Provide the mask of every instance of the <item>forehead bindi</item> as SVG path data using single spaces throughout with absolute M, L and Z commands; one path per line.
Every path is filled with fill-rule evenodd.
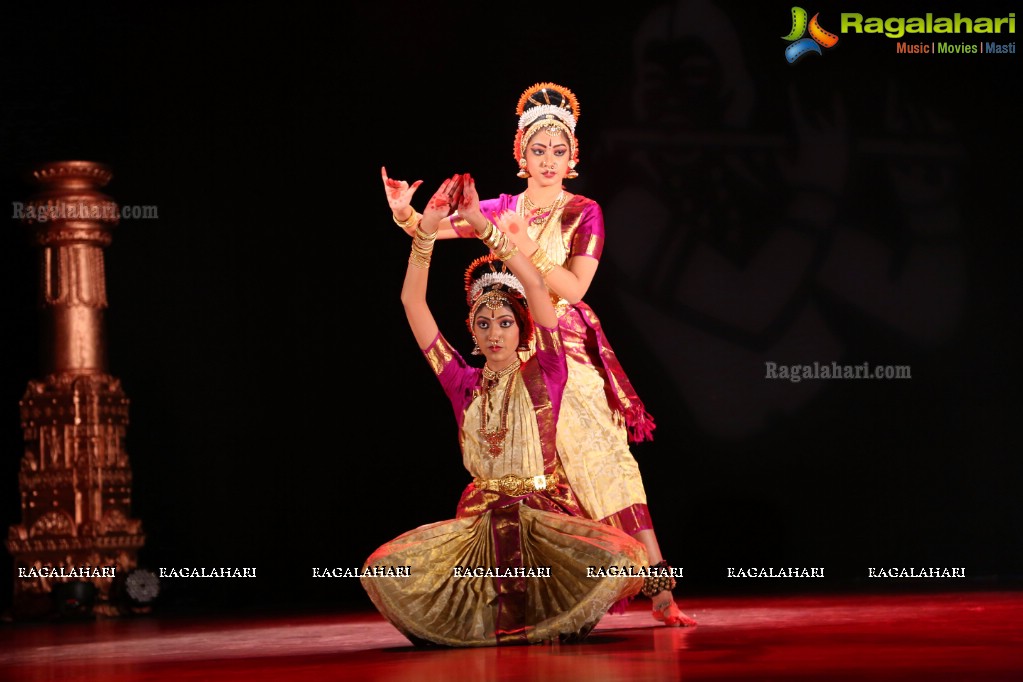
M 543 132 L 539 132 L 531 139 L 531 146 L 537 147 L 541 147 L 545 149 L 553 147 L 567 147 L 567 141 L 564 135 L 562 134 L 555 137 L 549 133 Z
M 495 310 L 482 310 L 476 315 L 476 320 L 482 319 L 496 321 L 505 318 L 510 318 L 514 320 L 514 316 L 510 309 L 506 307 L 502 307 L 501 309 Z

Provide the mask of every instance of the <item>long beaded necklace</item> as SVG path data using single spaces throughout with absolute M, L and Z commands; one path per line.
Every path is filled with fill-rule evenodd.
M 500 412 L 500 420 L 499 427 L 492 431 L 487 431 L 489 397 L 491 389 L 497 386 L 502 378 L 515 372 L 521 366 L 521 360 L 516 358 L 505 368 L 496 372 L 484 364 L 483 371 L 484 384 L 481 399 L 481 420 L 478 432 L 488 445 L 488 451 L 491 456 L 496 458 L 502 454 L 504 441 L 508 431 L 507 420 L 512 390 L 510 383 L 506 388 Z

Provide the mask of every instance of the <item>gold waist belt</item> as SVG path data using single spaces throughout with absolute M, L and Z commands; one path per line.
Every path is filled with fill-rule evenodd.
M 473 483 L 477 489 L 499 492 L 509 496 L 519 496 L 541 491 L 552 493 L 556 492 L 558 483 L 558 474 L 541 475 L 525 478 L 510 474 L 497 479 L 490 479 L 474 478 Z

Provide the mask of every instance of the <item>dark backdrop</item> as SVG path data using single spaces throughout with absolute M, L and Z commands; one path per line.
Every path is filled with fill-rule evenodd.
M 134 472 L 134 510 L 148 537 L 140 562 L 151 567 L 257 566 L 259 579 L 167 583 L 165 607 L 369 608 L 356 580 L 313 580 L 312 567 L 357 566 L 376 546 L 415 525 L 451 517 L 466 478 L 450 408 L 408 333 L 398 296 L 409 242 L 391 222 L 378 176 L 382 164 L 397 178 L 426 181 L 414 202 L 420 208 L 444 176 L 470 171 L 484 196 L 521 190 L 512 155 L 517 97 L 534 82 L 550 80 L 572 87 L 580 101 L 581 177 L 568 187 L 601 201 L 607 222 L 607 250 L 588 299 L 658 425 L 656 441 L 635 447 L 664 554 L 685 572 L 680 595 L 727 590 L 886 589 L 894 583 L 866 580 L 869 566 L 965 567 L 968 579 L 943 586 L 1005 585 L 1019 578 L 1023 555 L 1020 539 L 1018 229 L 1017 55 L 900 55 L 883 36 L 843 34 L 838 46 L 790 65 L 784 59 L 790 4 L 630 3 L 609 7 L 440 3 L 439 9 L 364 2 L 354 9 L 221 2 L 199 9 L 116 4 L 6 8 L 0 52 L 0 154 L 5 205 L 33 192 L 22 176 L 36 163 L 62 159 L 101 160 L 115 171 L 106 192 L 123 205 L 155 205 L 159 219 L 122 221 L 107 252 L 109 369 L 132 399 L 128 446 Z M 3 234 L 0 378 L 0 526 L 19 522 L 17 471 L 23 448 L 17 406 L 28 380 L 39 377 L 35 258 L 22 225 L 12 219 Z M 467 352 L 461 272 L 481 247 L 467 241 L 441 243 L 433 260 L 431 295 L 443 330 Z M 912 380 L 770 382 L 764 363 L 809 364 L 910 365 Z M 806 8 L 836 33 L 840 10 L 875 16 L 916 16 L 936 8 L 921 3 L 829 3 Z M 825 567 L 826 581 L 751 582 L 725 579 L 728 566 Z M 982 2 L 955 8 L 969 16 L 1007 16 L 1011 3 Z M 0 563 L 0 606 L 10 605 L 10 560 Z

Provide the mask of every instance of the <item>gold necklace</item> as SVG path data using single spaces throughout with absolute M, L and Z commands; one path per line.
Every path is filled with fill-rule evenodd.
M 500 420 L 499 427 L 492 431 L 487 431 L 488 415 L 488 399 L 491 388 L 496 387 L 502 378 L 518 370 L 522 361 L 516 357 L 511 364 L 496 373 L 485 364 L 483 368 L 484 385 L 481 400 L 481 424 L 478 432 L 488 445 L 488 451 L 491 456 L 497 458 L 503 451 L 503 443 L 507 434 L 507 420 L 512 390 L 510 382 L 506 388 L 500 412 Z
M 552 204 L 542 209 L 537 213 L 533 213 L 528 225 L 527 234 L 539 244 L 542 244 L 542 239 L 545 234 L 555 215 L 559 213 L 565 202 L 563 189 Z M 528 207 L 535 206 L 524 192 L 518 206 L 520 216 L 526 219 L 530 215 Z
M 523 196 L 523 217 L 532 214 L 533 216 L 530 220 L 531 224 L 535 225 L 543 223 L 545 225 L 554 213 L 561 205 L 564 199 L 564 191 L 562 190 L 550 205 L 542 207 L 537 207 L 524 191 Z

